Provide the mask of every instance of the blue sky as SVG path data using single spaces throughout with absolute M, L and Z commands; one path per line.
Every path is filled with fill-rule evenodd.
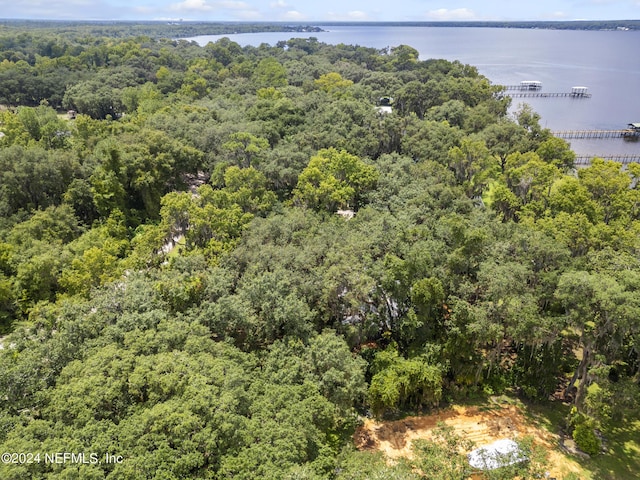
M 579 20 L 640 19 L 640 0 L 538 0 L 526 2 L 519 2 L 512 0 L 462 0 L 458 1 L 430 0 L 187 0 L 0 0 L 0 18 L 59 19 L 122 20 L 170 20 L 237 21 L 294 21 L 298 22 L 330 20 L 335 21 L 404 21 L 473 20 Z

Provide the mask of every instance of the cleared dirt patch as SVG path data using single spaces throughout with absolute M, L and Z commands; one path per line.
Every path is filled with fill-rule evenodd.
M 412 442 L 417 439 L 430 439 L 432 430 L 441 422 L 453 428 L 456 434 L 473 442 L 475 447 L 480 447 L 505 438 L 519 438 L 529 435 L 533 437 L 536 444 L 543 446 L 549 453 L 548 471 L 554 476 L 561 478 L 570 472 L 583 473 L 582 469 L 578 463 L 560 452 L 558 448 L 558 436 L 536 426 L 526 419 L 519 407 L 512 405 L 493 405 L 486 407 L 453 406 L 431 415 L 409 417 L 395 421 L 378 421 L 367 418 L 354 434 L 354 443 L 359 450 L 378 450 L 383 452 L 391 464 L 400 457 L 411 458 L 412 452 Z

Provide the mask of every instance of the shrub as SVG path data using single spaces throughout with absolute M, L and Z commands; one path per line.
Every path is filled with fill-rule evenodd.
M 601 448 L 600 441 L 595 434 L 594 430 L 590 422 L 587 421 L 576 426 L 572 435 L 577 446 L 583 451 L 591 455 L 595 455 L 599 453 Z

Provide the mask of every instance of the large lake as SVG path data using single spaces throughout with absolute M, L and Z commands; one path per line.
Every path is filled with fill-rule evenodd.
M 312 35 L 324 43 L 335 44 L 343 43 L 378 48 L 406 44 L 418 49 L 421 59 L 440 58 L 459 61 L 476 66 L 481 73 L 497 84 L 518 84 L 523 80 L 540 80 L 543 85 L 543 92 L 569 92 L 572 86 L 587 86 L 593 97 L 586 99 L 560 98 L 539 98 L 513 99 L 514 108 L 525 101 L 542 116 L 541 125 L 554 130 L 585 129 L 620 129 L 632 122 L 640 122 L 640 31 L 596 31 L 455 27 L 351 26 L 320 26 L 327 32 L 309 33 L 280 33 L 276 32 L 194 37 L 187 40 L 194 40 L 203 45 L 225 36 L 243 46 L 265 43 L 275 45 L 278 41 L 296 37 L 306 38 Z M 616 138 L 599 140 L 571 140 L 572 148 L 580 155 L 601 155 L 640 154 L 640 142 L 631 142 Z

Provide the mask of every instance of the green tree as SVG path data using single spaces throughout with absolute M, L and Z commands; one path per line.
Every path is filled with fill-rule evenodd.
M 308 165 L 299 177 L 297 186 L 294 192 L 294 202 L 318 209 L 325 209 L 329 211 L 350 207 L 357 209 L 361 204 L 362 197 L 366 192 L 374 187 L 378 178 L 378 172 L 374 167 L 365 163 L 357 157 L 346 152 L 332 148 L 320 150 L 310 161 Z
M 344 412 L 348 412 L 353 407 L 361 403 L 364 399 L 366 391 L 366 385 L 364 379 L 365 361 L 351 353 L 346 342 L 332 331 L 325 331 L 310 340 L 306 353 L 305 363 L 309 366 L 311 377 L 317 382 L 319 389 L 323 396 L 340 408 Z
M 491 156 L 484 142 L 480 140 L 463 139 L 460 145 L 452 148 L 449 152 L 449 166 L 454 171 L 457 181 L 465 186 L 469 196 L 475 196 L 480 195 L 492 177 L 496 176 L 498 172 L 498 164 L 495 158 Z
M 338 72 L 332 72 L 321 75 L 314 83 L 319 89 L 329 94 L 338 98 L 341 98 L 349 95 L 349 88 L 353 85 L 353 81 L 343 78 Z
M 508 186 L 503 183 L 496 182 L 490 185 L 485 197 L 486 198 L 485 203 L 496 211 L 502 215 L 503 221 L 515 220 L 521 205 L 520 201 L 516 195 L 511 190 Z
M 40 245 L 38 253 L 31 251 L 28 259 L 22 262 L 17 266 L 15 280 L 15 288 L 17 293 L 18 301 L 23 311 L 26 311 L 37 302 L 42 301 L 53 301 L 59 288 L 59 277 L 63 264 L 63 259 L 60 247 L 54 248 L 48 247 L 46 251 Z
M 5 216 L 12 215 L 22 208 L 27 211 L 40 208 L 44 208 L 61 203 L 63 194 L 79 169 L 79 165 L 74 155 L 57 151 L 46 151 L 37 147 L 27 148 L 20 146 L 14 145 L 0 150 L 0 213 Z
M 269 146 L 269 144 L 267 140 L 247 132 L 238 132 L 230 135 L 229 140 L 222 145 L 223 152 L 226 152 L 230 159 L 243 168 L 259 165 L 263 157 Z
M 414 48 L 407 45 L 400 45 L 391 49 L 390 62 L 391 66 L 396 70 L 409 70 L 414 68 L 417 66 L 419 57 L 419 52 Z
M 578 174 L 581 184 L 585 186 L 595 201 L 602 207 L 604 216 L 603 220 L 606 224 L 623 215 L 627 212 L 631 198 L 629 189 L 631 180 L 627 173 L 622 171 L 622 165 L 615 162 L 607 162 L 600 159 L 594 159 L 590 167 L 580 170 Z
M 544 201 L 544 205 L 548 204 L 548 200 L 551 193 L 552 186 L 555 180 L 560 174 L 558 168 L 541 160 L 535 153 L 528 153 L 523 155 L 519 153 L 515 153 L 507 157 L 506 165 L 504 175 L 508 186 L 524 205 L 533 201 Z
M 536 152 L 542 160 L 553 165 L 566 172 L 574 167 L 575 153 L 570 149 L 570 145 L 564 140 L 557 137 L 551 137 L 540 144 L 537 149 Z
M 640 304 L 640 298 L 635 291 L 627 289 L 625 285 L 606 273 L 591 273 L 583 271 L 565 272 L 559 279 L 556 296 L 566 311 L 568 326 L 573 329 L 578 337 L 578 345 L 582 352 L 580 361 L 569 384 L 572 388 L 580 379 L 574 401 L 578 407 L 582 408 L 588 388 L 593 379 L 589 371 L 591 367 L 599 363 L 610 364 L 619 358 L 621 352 L 619 346 L 625 344 L 629 335 L 637 330 L 637 315 Z
M 282 87 L 287 85 L 287 71 L 275 58 L 269 57 L 261 60 L 254 71 L 252 80 L 259 88 L 272 87 Z
M 224 191 L 231 193 L 231 201 L 237 204 L 246 212 L 254 214 L 265 214 L 273 207 L 276 201 L 276 195 L 268 189 L 267 181 L 264 175 L 253 167 L 242 169 L 236 166 L 232 166 L 224 171 Z
M 441 83 L 434 79 L 430 79 L 425 82 L 421 82 L 417 80 L 413 80 L 406 83 L 400 87 L 395 104 L 402 114 L 406 115 L 413 112 L 419 119 L 423 119 L 430 109 L 441 105 L 447 100 Z
M 73 109 L 94 119 L 99 119 L 114 118 L 124 110 L 122 102 L 120 90 L 101 83 L 97 81 L 77 84 L 69 88 L 65 94 L 64 104 L 66 108 Z
M 504 119 L 495 123 L 491 123 L 480 133 L 491 153 L 499 158 L 500 162 L 501 172 L 505 171 L 508 156 L 517 152 L 525 152 L 529 150 L 529 144 L 526 130 L 514 122 Z
M 369 389 L 369 401 L 374 411 L 378 414 L 398 408 L 419 408 L 436 406 L 442 397 L 442 366 L 430 364 L 426 357 L 416 357 L 405 359 L 399 355 L 395 348 L 391 347 L 377 353 L 372 366 L 373 375 Z
M 551 189 L 551 194 L 549 199 L 549 203 L 553 214 L 556 215 L 562 212 L 569 214 L 573 214 L 580 213 L 586 216 L 591 223 L 595 224 L 602 221 L 603 210 L 594 200 L 585 186 L 577 178 L 566 176 L 555 182 Z
M 4 334 L 10 329 L 15 313 L 15 303 L 14 288 L 11 279 L 6 277 L 5 274 L 0 272 L 0 333 Z
M 9 240 L 12 244 L 25 249 L 39 242 L 53 244 L 60 243 L 58 244 L 68 243 L 78 236 L 82 231 L 72 209 L 66 205 L 62 205 L 57 207 L 50 207 L 45 210 L 40 210 L 34 213 L 29 219 L 15 225 L 9 235 Z
M 417 161 L 425 160 L 429 160 L 437 162 L 443 165 L 448 165 L 449 159 L 448 155 L 451 149 L 460 145 L 463 135 L 459 129 L 452 127 L 446 122 L 423 121 L 425 122 L 410 122 L 407 126 L 406 133 L 401 140 L 401 151 L 412 158 Z

